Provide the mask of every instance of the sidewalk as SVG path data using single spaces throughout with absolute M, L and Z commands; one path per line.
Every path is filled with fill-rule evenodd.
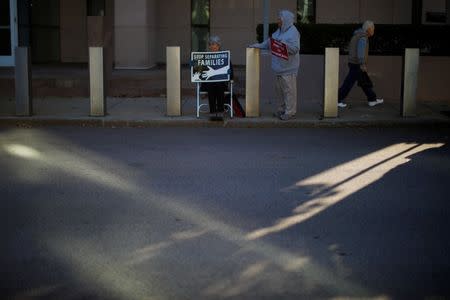
M 189 96 L 182 98 L 182 116 L 176 117 L 166 117 L 166 98 L 107 98 L 107 115 L 103 117 L 89 117 L 90 104 L 88 98 L 68 98 L 56 97 L 34 98 L 33 103 L 34 116 L 28 117 L 15 117 L 15 103 L 13 98 L 7 97 L 0 97 L 0 125 L 21 126 L 63 125 L 84 126 L 125 127 L 162 127 L 169 126 L 192 127 L 230 127 L 255 128 L 278 127 L 337 127 L 360 126 L 393 126 L 450 125 L 450 117 L 441 112 L 450 111 L 450 103 L 422 102 L 417 104 L 417 117 L 404 118 L 400 116 L 400 102 L 385 100 L 384 104 L 374 107 L 369 107 L 365 101 L 349 101 L 349 107 L 339 110 L 339 117 L 322 119 L 322 106 L 319 101 L 301 102 L 298 107 L 298 113 L 296 118 L 288 121 L 281 121 L 271 115 L 277 105 L 267 100 L 262 100 L 260 107 L 260 117 L 250 118 L 227 118 L 223 121 L 209 121 L 209 113 L 201 113 L 200 118 L 196 119 L 195 106 L 195 97 Z M 239 100 L 245 110 L 245 100 L 241 96 Z

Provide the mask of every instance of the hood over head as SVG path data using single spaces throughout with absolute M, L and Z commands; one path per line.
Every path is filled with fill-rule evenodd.
M 285 31 L 294 24 L 294 21 L 295 15 L 291 12 L 287 10 L 282 10 L 279 12 L 279 16 L 282 22 L 282 24 L 281 31 L 284 32 Z

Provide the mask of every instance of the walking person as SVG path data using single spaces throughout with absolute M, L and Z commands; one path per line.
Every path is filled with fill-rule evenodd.
M 294 19 L 295 15 L 291 12 L 287 10 L 282 10 L 279 12 L 278 23 L 278 29 L 273 33 L 271 38 L 286 45 L 288 57 L 284 58 L 272 54 L 272 69 L 276 76 L 276 83 L 275 81 L 276 90 L 279 100 L 279 106 L 274 115 L 282 120 L 287 120 L 295 118 L 297 110 L 297 78 L 300 61 L 300 34 L 294 24 Z M 271 45 L 271 41 L 270 38 L 261 43 L 257 43 L 249 46 L 251 48 L 270 49 Z
M 369 107 L 375 106 L 384 103 L 383 99 L 377 97 L 373 89 L 373 85 L 367 72 L 367 64 L 369 49 L 369 42 L 368 38 L 374 35 L 375 29 L 374 23 L 368 20 L 364 22 L 363 27 L 355 31 L 349 45 L 349 56 L 348 61 L 349 71 L 342 85 L 339 89 L 338 98 L 338 107 L 344 108 L 348 105 L 344 101 L 356 82 L 358 81 L 358 85 L 362 88 L 367 98 Z

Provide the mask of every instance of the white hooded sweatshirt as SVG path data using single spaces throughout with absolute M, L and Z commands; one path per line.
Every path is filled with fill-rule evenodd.
M 272 38 L 286 44 L 289 56 L 288 60 L 272 55 L 272 68 L 276 75 L 288 75 L 295 74 L 297 76 L 300 62 L 300 34 L 294 25 L 294 14 L 287 10 L 283 10 L 279 12 L 279 16 L 282 22 L 282 26 L 275 31 L 272 35 Z M 270 47 L 270 38 L 260 44 L 254 44 L 250 46 L 254 48 L 269 49 Z

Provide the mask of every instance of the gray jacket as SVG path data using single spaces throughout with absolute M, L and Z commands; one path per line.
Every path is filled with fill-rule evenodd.
M 367 63 L 369 47 L 368 34 L 362 29 L 357 29 L 354 33 L 349 45 L 349 57 L 348 59 L 349 63 L 361 65 L 361 67 L 365 68 Z
M 276 75 L 289 75 L 293 74 L 297 75 L 300 63 L 300 34 L 294 25 L 294 15 L 288 11 L 284 10 L 280 12 L 280 17 L 282 21 L 282 27 L 272 34 L 272 38 L 278 41 L 285 43 L 287 46 L 289 56 L 288 60 L 283 59 L 272 55 L 272 68 Z M 270 39 L 263 42 L 258 44 L 254 44 L 250 46 L 254 48 L 269 49 L 270 47 Z

